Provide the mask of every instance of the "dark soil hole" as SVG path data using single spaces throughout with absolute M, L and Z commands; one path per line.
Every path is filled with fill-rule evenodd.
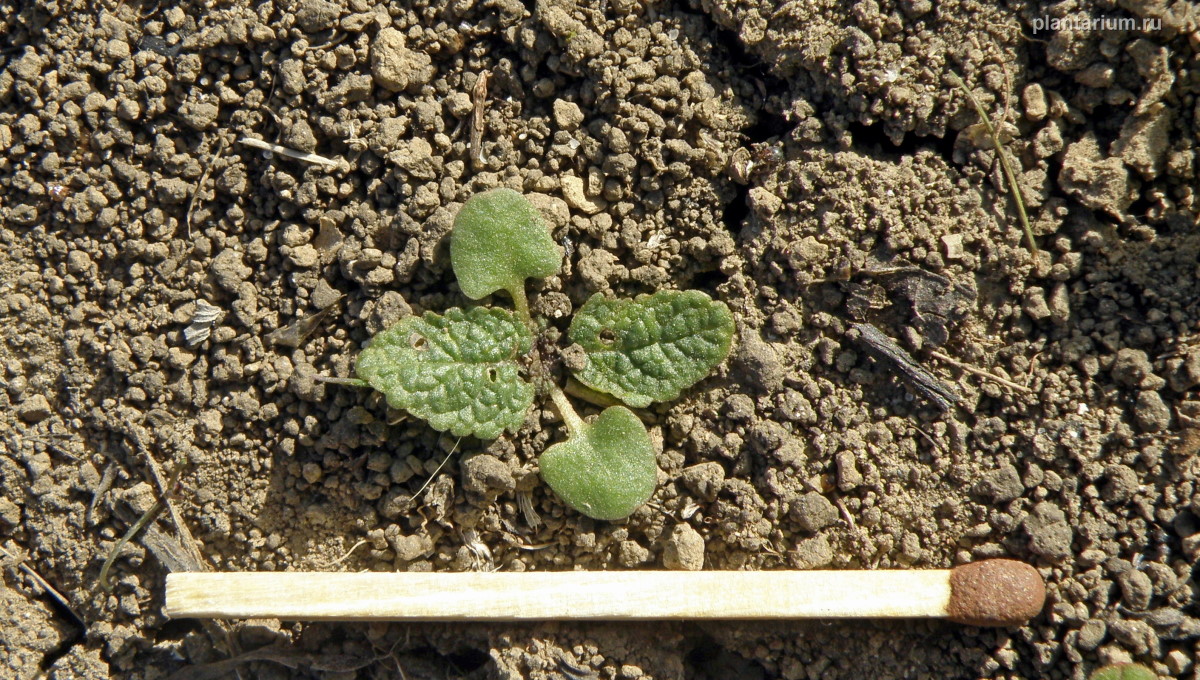
M 481 668 L 490 661 L 490 656 L 483 650 L 471 648 L 465 648 L 446 655 L 445 660 L 455 668 L 465 674 L 477 670 Z
M 758 117 L 755 123 L 741 132 L 747 136 L 747 143 L 751 144 L 770 141 L 773 137 L 782 137 L 791 131 L 792 127 L 782 115 L 766 109 L 761 109 L 756 112 Z
M 760 145 L 757 147 L 751 146 L 754 154 L 776 154 L 782 156 L 780 138 L 790 131 L 791 127 L 782 115 L 763 109 L 757 110 L 758 118 L 755 124 L 743 130 L 747 145 Z M 726 205 L 722 217 L 726 230 L 735 235 L 741 233 L 742 225 L 749 213 L 747 196 L 753 182 L 747 185 L 733 183 L 736 194 Z M 763 147 L 774 142 L 774 148 Z M 757 160 L 760 165 L 767 161 Z
M 921 136 L 910 133 L 906 134 L 897 146 L 885 132 L 883 123 L 878 122 L 868 125 L 852 121 L 846 126 L 853 138 L 855 146 L 862 150 L 878 155 L 897 157 L 912 155 L 922 150 L 930 150 L 950 162 L 953 154 L 955 137 L 952 133 L 943 137 Z
M 689 287 L 703 291 L 707 293 L 716 300 L 720 297 L 717 294 L 717 287 L 727 281 L 728 277 L 716 270 L 709 270 L 707 271 L 697 272 L 692 279 Z
M 59 616 L 72 622 L 75 626 L 72 634 L 67 637 L 56 647 L 48 651 L 42 659 L 40 666 L 42 670 L 48 670 L 61 658 L 67 654 L 75 645 L 85 642 L 85 628 L 81 627 L 83 623 L 73 613 L 52 597 L 43 598 Z
M 758 663 L 733 653 L 721 646 L 711 639 L 702 639 L 685 657 L 685 677 L 689 680 L 764 680 L 768 677 L 765 668 Z
M 201 625 L 197 620 L 181 619 L 171 619 L 162 624 L 158 629 L 155 637 L 157 641 L 174 640 L 181 640 L 189 633 L 203 630 Z
M 747 200 L 749 186 L 735 185 L 737 191 L 735 196 L 726 205 L 722 215 L 722 221 L 727 231 L 736 236 L 741 231 L 742 225 L 749 213 L 749 208 Z
M 1150 200 L 1143 195 L 1139 195 L 1139 197 L 1132 202 L 1126 212 L 1126 214 L 1131 216 L 1144 223 L 1147 221 L 1150 212 L 1157 203 Z

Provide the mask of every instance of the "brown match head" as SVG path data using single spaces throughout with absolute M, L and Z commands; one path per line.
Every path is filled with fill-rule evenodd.
M 950 575 L 951 595 L 946 616 L 954 621 L 968 625 L 992 627 L 1022 626 L 1041 612 L 1045 599 L 1045 584 L 1038 571 L 1026 563 L 1008 559 L 990 559 L 953 568 Z

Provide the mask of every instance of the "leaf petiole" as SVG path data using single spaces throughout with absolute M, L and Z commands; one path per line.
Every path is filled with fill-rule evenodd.
M 577 437 L 581 435 L 585 426 L 583 421 L 574 409 L 569 400 L 561 389 L 553 385 L 550 395 L 552 400 L 563 419 L 571 438 Z
M 513 301 L 514 309 L 519 319 L 528 327 L 533 328 L 534 324 L 530 311 L 527 297 L 523 284 L 507 289 Z

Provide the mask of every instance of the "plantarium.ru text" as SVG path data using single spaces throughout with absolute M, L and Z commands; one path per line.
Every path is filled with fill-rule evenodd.
M 544 481 L 570 506 L 592 518 L 613 520 L 627 517 L 650 498 L 656 486 L 657 467 L 651 438 L 641 420 L 625 405 L 611 405 L 590 423 L 580 418 L 561 389 L 549 379 L 533 349 L 535 334 L 542 328 L 531 317 L 525 291 L 525 278 L 551 276 L 560 270 L 561 256 L 537 210 L 521 194 L 509 189 L 494 189 L 471 197 L 458 213 L 451 237 L 451 263 L 463 293 L 475 300 L 504 289 L 512 298 L 515 312 L 493 307 L 452 308 L 442 315 L 432 313 L 406 318 L 372 338 L 355 363 L 358 377 L 385 395 L 389 405 L 423 419 L 437 430 L 489 440 L 518 430 L 537 395 L 551 398 L 567 426 L 568 438 L 545 451 L 538 461 Z M 584 359 L 577 381 L 637 409 L 678 397 L 682 391 L 705 377 L 728 356 L 735 326 L 729 308 L 700 291 L 663 290 L 631 300 L 593 295 L 578 311 L 568 329 L 568 338 L 583 349 Z

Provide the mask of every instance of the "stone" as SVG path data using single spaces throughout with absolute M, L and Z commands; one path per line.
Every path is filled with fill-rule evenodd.
M 1044 288 L 1035 286 L 1026 289 L 1023 301 L 1023 308 L 1027 315 L 1036 321 L 1040 321 L 1050 317 L 1051 313 L 1049 306 L 1046 299 Z
M 1103 157 L 1094 134 L 1089 132 L 1083 138 L 1067 147 L 1058 180 L 1063 190 L 1075 197 L 1085 206 L 1122 219 L 1138 193 L 1137 182 L 1130 175 L 1124 161 L 1119 157 Z
M 316 266 L 319 261 L 319 257 L 315 248 L 310 244 L 305 244 L 300 246 L 293 248 L 288 257 L 292 265 L 301 269 L 308 269 Z
M 210 271 L 216 282 L 220 287 L 232 293 L 237 293 L 240 284 L 250 276 L 253 271 L 243 262 L 243 253 L 226 247 L 212 261 Z
M 1191 668 L 1192 661 L 1185 652 L 1177 649 L 1168 652 L 1164 660 L 1168 670 L 1172 677 L 1182 677 L 1185 672 Z
M 326 0 L 302 0 L 294 13 L 296 24 L 307 33 L 316 33 L 333 27 L 337 21 L 340 13 L 340 6 Z
M 1023 525 L 1030 539 L 1030 549 L 1033 553 L 1054 561 L 1059 561 L 1070 555 L 1073 538 L 1073 530 L 1066 520 L 1065 516 L 1060 508 L 1051 502 L 1044 501 L 1037 504 L 1025 519 Z
M 35 394 L 25 398 L 17 407 L 16 411 L 19 418 L 24 421 L 31 424 L 40 422 L 51 416 L 53 412 L 48 401 L 44 395 L 39 394 Z
M 1144 655 L 1157 648 L 1159 644 L 1158 637 L 1153 628 L 1148 623 L 1138 620 L 1131 620 L 1119 619 L 1111 622 L 1108 627 L 1114 639 L 1135 655 Z
M 1085 651 L 1091 651 L 1096 649 L 1103 641 L 1107 632 L 1107 625 L 1103 620 L 1093 619 L 1084 623 L 1079 631 L 1078 642 L 1079 648 Z
M 677 570 L 698 571 L 703 568 L 705 545 L 703 537 L 693 528 L 687 524 L 679 524 L 672 531 L 667 540 L 663 555 L 663 566 L 668 569 Z
M 462 464 L 463 488 L 469 493 L 477 496 L 494 498 L 502 493 L 511 493 L 516 487 L 516 482 L 511 468 L 505 463 L 495 456 L 486 454 L 480 454 L 465 459 Z
M 553 103 L 553 113 L 556 124 L 565 130 L 570 131 L 577 129 L 584 120 L 584 116 L 580 108 L 576 103 L 558 99 Z
M 827 566 L 833 561 L 833 552 L 826 536 L 818 535 L 798 543 L 795 549 L 788 554 L 789 563 L 793 568 L 802 570 L 819 569 Z
M 583 179 L 572 175 L 565 175 L 560 180 L 562 194 L 565 201 L 573 208 L 589 215 L 597 213 L 604 209 L 608 203 L 602 198 L 591 199 L 586 195 Z
M 997 469 L 986 473 L 977 485 L 975 491 L 980 495 L 990 499 L 996 503 L 1006 503 L 1020 497 L 1024 492 L 1024 488 L 1017 470 L 1011 465 L 1005 465 Z
M 815 491 L 806 494 L 793 501 L 789 513 L 790 517 L 797 522 L 805 532 L 817 532 L 835 523 L 838 519 L 838 512 L 835 506 L 823 495 Z
M 399 30 L 389 27 L 380 30 L 371 45 L 370 60 L 372 75 L 376 83 L 389 90 L 400 91 L 410 87 L 420 87 L 431 80 L 435 72 L 430 57 L 424 53 L 409 49 L 406 45 L 404 35 Z
M 1169 426 L 1171 418 L 1171 411 L 1158 392 L 1148 390 L 1140 392 L 1134 406 L 1134 419 L 1140 429 L 1144 432 L 1160 432 Z
M 1021 98 L 1025 111 L 1025 115 L 1030 121 L 1037 122 L 1045 118 L 1048 112 L 1048 105 L 1044 89 L 1039 83 L 1031 83 L 1024 88 Z
M 1101 488 L 1101 497 L 1108 503 L 1122 503 L 1132 498 L 1139 488 L 1139 481 L 1136 472 L 1127 466 L 1120 464 L 1114 464 L 1106 468 L 1104 474 L 1106 481 Z
M 680 480 L 686 488 L 702 500 L 710 502 L 715 500 L 725 479 L 725 471 L 721 464 L 713 461 L 709 461 L 685 468 L 680 475 Z
M 1148 607 L 1153 593 L 1153 584 L 1149 576 L 1144 572 L 1133 569 L 1119 575 L 1117 580 L 1120 587 L 1124 604 L 1130 609 L 1139 611 L 1144 610 Z
M 1127 387 L 1139 387 L 1145 378 L 1153 374 L 1153 368 L 1146 353 L 1141 350 L 1125 348 L 1118 351 L 1110 371 L 1112 377 L 1117 383 Z
M 860 471 L 858 470 L 854 453 L 844 449 L 835 455 L 835 462 L 837 470 L 838 488 L 844 492 L 848 492 L 863 484 L 864 478 Z
M 388 541 L 399 559 L 406 562 L 412 561 L 431 553 L 433 549 L 432 541 L 427 535 L 388 536 Z

